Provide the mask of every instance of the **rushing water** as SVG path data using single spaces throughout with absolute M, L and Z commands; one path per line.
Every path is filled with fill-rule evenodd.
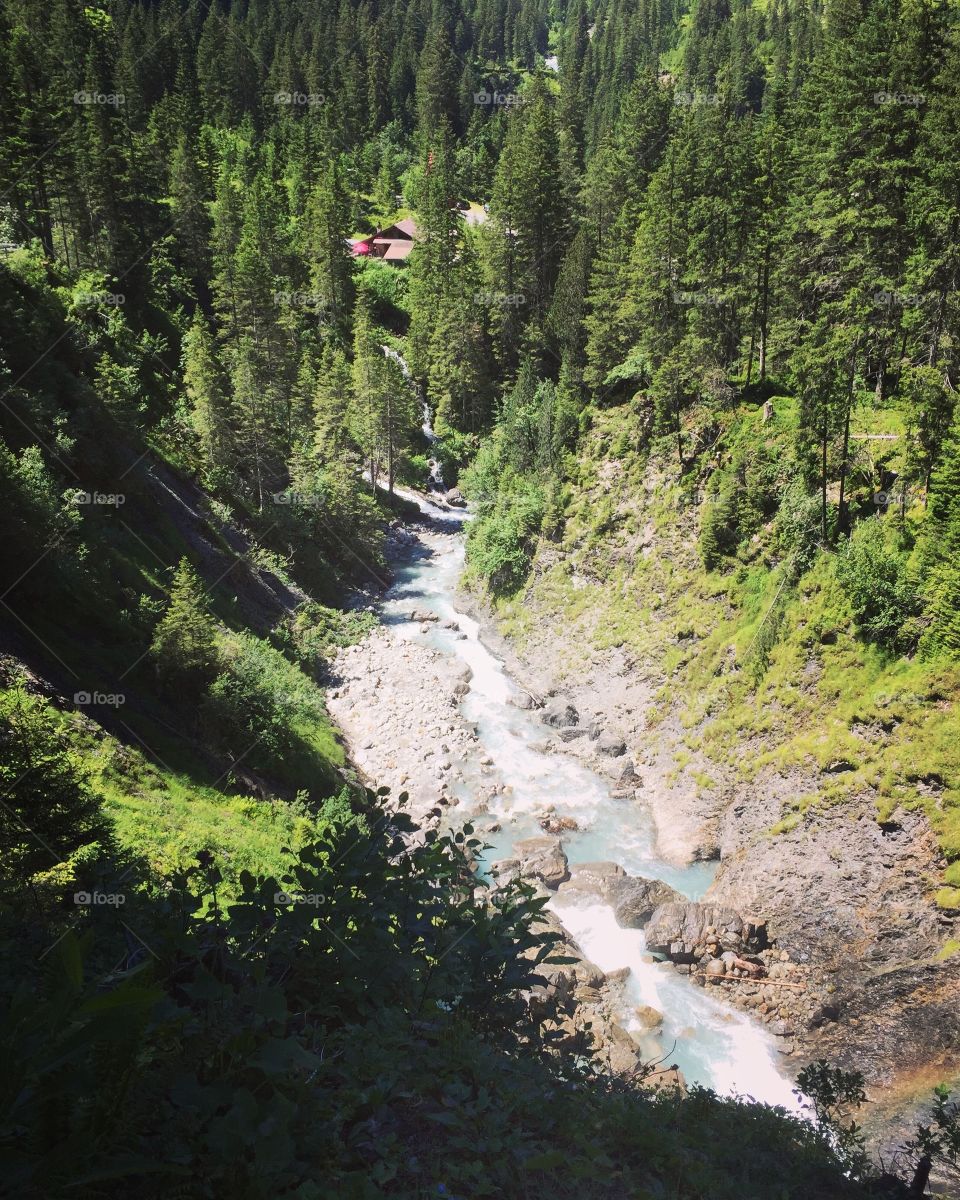
M 402 637 L 425 643 L 471 667 L 470 691 L 461 704 L 465 717 L 475 724 L 482 749 L 477 762 L 462 763 L 463 777 L 455 789 L 468 813 L 479 789 L 495 779 L 508 790 L 489 799 L 488 816 L 478 824 L 501 823 L 502 832 L 483 836 L 495 845 L 487 854 L 488 861 L 509 857 L 514 841 L 541 833 L 535 816 L 551 804 L 557 815 L 574 816 L 580 831 L 563 835 L 563 846 L 570 862 L 615 861 L 631 874 L 662 879 L 692 900 L 701 897 L 712 879 L 712 868 L 704 864 L 675 869 L 656 857 L 651 820 L 642 805 L 610 797 L 610 785 L 571 756 L 537 749 L 549 732 L 534 712 L 509 704 L 521 691 L 480 638 L 478 622 L 457 611 L 453 602 L 464 556 L 463 536 L 433 539 L 432 551 L 401 570 L 385 600 L 384 618 Z M 590 959 L 605 971 L 630 966 L 622 1021 L 628 1028 L 638 1026 L 632 1010 L 638 1005 L 651 1005 L 664 1014 L 659 1050 L 669 1063 L 678 1063 L 688 1081 L 701 1083 L 723 1094 L 737 1093 L 797 1110 L 791 1084 L 778 1072 L 773 1038 L 753 1020 L 723 1004 L 668 966 L 654 962 L 645 953 L 643 932 L 619 927 L 608 904 L 555 897 L 550 905 Z M 468 518 L 409 492 L 428 516 L 459 525 Z M 412 609 L 435 612 L 440 620 L 425 633 L 409 618 Z M 441 623 L 455 620 L 464 637 Z

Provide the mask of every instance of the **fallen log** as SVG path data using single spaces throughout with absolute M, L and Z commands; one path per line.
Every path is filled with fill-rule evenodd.
M 729 974 L 716 975 L 705 972 L 692 972 L 692 975 L 712 980 L 724 980 L 758 984 L 762 986 L 778 986 L 798 990 L 806 990 L 806 985 L 782 980 L 744 976 L 737 976 Z

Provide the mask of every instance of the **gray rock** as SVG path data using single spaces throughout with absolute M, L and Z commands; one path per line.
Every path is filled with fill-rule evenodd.
M 579 724 L 579 715 L 576 708 L 570 703 L 559 698 L 554 698 L 545 706 L 540 715 L 543 723 L 555 728 L 573 727 Z
M 539 878 L 547 887 L 555 889 L 563 882 L 568 879 L 570 874 L 567 859 L 559 840 L 551 837 L 535 837 L 518 841 L 513 848 L 520 865 L 520 874 L 525 877 Z
M 588 731 L 584 729 L 570 726 L 559 729 L 559 737 L 564 742 L 570 742 L 588 736 Z
M 560 894 L 576 893 L 597 896 L 609 903 L 618 886 L 626 877 L 625 869 L 613 862 L 576 863 L 570 869 L 570 878 L 560 886 Z
M 651 916 L 646 928 L 647 947 L 651 952 L 665 954 L 676 963 L 693 964 L 706 948 L 716 947 L 737 952 L 761 950 L 766 944 L 765 926 L 746 923 L 733 909 L 711 904 L 677 901 L 672 901 L 659 906 Z
M 644 927 L 658 908 L 670 902 L 683 902 L 683 898 L 667 884 L 659 880 L 651 880 L 640 877 L 626 876 L 618 881 L 613 899 L 614 915 L 620 927 L 636 929 Z
M 626 753 L 626 745 L 623 739 L 609 733 L 604 733 L 599 736 L 596 746 L 597 752 L 602 755 L 613 758 L 618 757 Z
M 622 785 L 633 784 L 638 778 L 633 760 L 629 759 L 623 766 L 618 777 L 618 784 Z

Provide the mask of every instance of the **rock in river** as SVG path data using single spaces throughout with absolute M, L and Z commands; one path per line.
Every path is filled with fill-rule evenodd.
M 534 837 L 518 841 L 514 847 L 514 853 L 520 865 L 520 874 L 525 877 L 533 877 L 541 879 L 548 888 L 555 889 L 563 882 L 569 878 L 568 862 L 559 840 L 551 837 Z

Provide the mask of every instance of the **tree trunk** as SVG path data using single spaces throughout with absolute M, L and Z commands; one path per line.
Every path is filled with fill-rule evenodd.
M 387 441 L 388 463 L 388 495 L 392 499 L 394 492 L 394 437 L 393 414 L 393 397 L 391 392 L 387 399 L 387 427 L 388 437 Z
M 825 548 L 828 543 L 827 514 L 827 460 L 828 438 L 828 423 L 825 409 L 822 423 L 821 436 L 821 530 L 822 543 Z
M 849 533 L 849 522 L 847 518 L 845 496 L 845 488 L 848 463 L 852 402 L 855 374 L 856 350 L 854 350 L 851 361 L 845 404 L 843 442 L 840 469 L 840 482 L 838 516 L 840 530 L 845 533 Z

